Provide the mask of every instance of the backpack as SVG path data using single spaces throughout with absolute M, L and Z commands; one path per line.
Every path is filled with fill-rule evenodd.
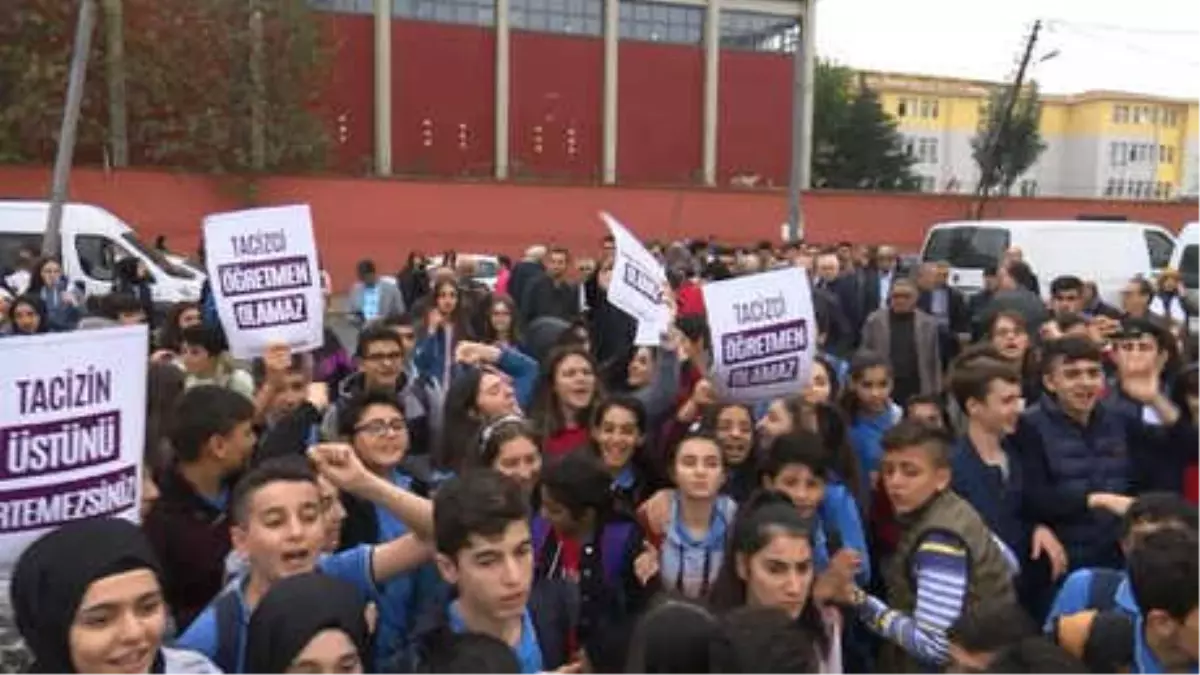
M 240 672 L 240 658 L 242 651 L 242 602 L 238 593 L 230 591 L 221 594 L 214 603 L 214 611 L 216 624 L 217 648 L 213 661 L 222 672 L 230 673 Z
M 1085 664 L 1091 672 L 1127 672 L 1134 661 L 1135 619 L 1125 612 L 1090 610 L 1058 618 L 1054 625 L 1053 637 L 1060 647 Z
M 1106 568 L 1094 569 L 1088 591 L 1087 608 L 1102 612 L 1117 609 L 1116 594 L 1119 587 L 1124 580 L 1125 574 L 1120 571 Z
M 610 522 L 602 527 L 600 543 L 602 566 L 606 583 L 619 586 L 622 582 L 622 567 L 627 542 L 632 532 L 633 522 Z M 543 518 L 535 517 L 531 524 L 535 558 L 539 566 L 551 534 L 550 524 Z

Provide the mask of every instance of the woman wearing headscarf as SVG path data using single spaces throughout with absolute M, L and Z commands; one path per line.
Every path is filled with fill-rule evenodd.
M 271 587 L 251 616 L 247 636 L 246 673 L 364 673 L 370 661 L 370 637 L 365 612 L 366 608 L 358 593 L 346 583 L 319 573 L 307 573 L 279 580 Z
M 162 591 L 160 566 L 142 532 L 134 524 L 115 518 L 99 518 L 69 523 L 37 539 L 19 558 L 13 575 L 10 592 L 17 628 L 34 658 L 31 673 L 180 673 L 203 674 L 220 672 L 208 659 L 197 653 L 162 646 L 167 623 L 167 611 Z

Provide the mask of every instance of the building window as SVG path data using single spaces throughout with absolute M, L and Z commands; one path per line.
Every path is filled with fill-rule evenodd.
M 1123 124 L 1128 122 L 1130 113 L 1129 106 L 1125 105 L 1115 105 L 1113 108 L 1113 115 L 1112 122 L 1118 124 Z
M 1115 190 L 1116 180 L 1113 178 L 1109 178 L 1105 187 L 1103 194 L 1106 197 L 1111 197 L 1115 195 Z
M 932 164 L 936 165 L 938 162 L 938 139 L 932 138 L 923 138 L 918 141 L 917 148 L 917 154 L 918 162 L 924 164 Z
M 921 99 L 920 102 L 920 117 L 927 119 L 931 118 L 932 114 L 931 101 L 928 99 Z
M 702 43 L 704 18 L 703 8 L 675 5 L 645 0 L 621 0 L 619 15 L 619 36 L 623 39 L 681 44 L 698 45 Z M 602 11 L 603 0 L 595 0 Z
M 1173 146 L 1163 145 L 1165 146 L 1160 146 L 1160 162 L 1164 164 L 1173 164 L 1175 160 L 1175 152 Z
M 920 179 L 920 190 L 923 192 L 927 192 L 931 193 L 936 191 L 936 179 L 931 176 L 922 176 Z
M 939 101 L 936 99 L 932 101 L 931 112 L 931 119 L 937 119 L 939 115 Z
M 720 44 L 722 48 L 765 52 L 790 53 L 796 50 L 800 35 L 800 27 L 796 17 L 755 12 L 732 10 L 720 13 Z M 699 12 L 704 12 L 701 8 L 692 8 Z
M 901 98 L 897 104 L 897 115 L 899 118 L 903 118 L 907 116 L 909 109 L 909 99 Z
M 600 36 L 602 31 L 603 0 L 510 0 L 510 19 L 512 28 L 553 33 L 575 35 Z M 434 3 L 441 5 L 446 0 L 429 0 Z M 479 0 L 488 4 L 494 4 L 489 0 Z
M 1038 190 L 1038 184 L 1037 180 L 1031 179 L 1025 179 L 1020 182 L 1019 187 L 1019 194 L 1023 197 L 1036 197 Z
M 1163 125 L 1167 127 L 1175 127 L 1178 123 L 1178 114 L 1176 110 L 1172 109 L 1165 109 L 1163 117 Z
M 489 26 L 495 24 L 495 0 L 392 0 L 392 16 L 401 18 L 448 23 Z M 373 13 L 373 0 L 356 0 L 361 7 L 361 13 Z M 319 4 L 330 0 L 309 0 Z M 333 0 L 337 2 L 346 2 L 349 0 Z
M 1174 187 L 1173 184 L 1169 182 L 1165 182 L 1163 185 L 1163 193 L 1162 197 L 1165 201 L 1171 199 L 1174 191 Z
M 904 150 L 905 154 L 909 157 L 915 157 L 916 155 L 915 151 L 916 143 L 913 138 L 905 139 L 904 146 Z
M 1115 179 L 1114 184 L 1113 196 L 1119 198 L 1124 197 L 1124 193 L 1125 183 L 1124 179 Z

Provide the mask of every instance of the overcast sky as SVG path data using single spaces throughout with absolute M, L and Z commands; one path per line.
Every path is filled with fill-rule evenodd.
M 818 55 L 851 67 L 994 80 L 1012 78 L 1025 37 L 1037 18 L 1046 23 L 1034 55 L 1035 60 L 1057 49 L 1058 55 L 1034 66 L 1032 74 L 1047 93 L 1076 93 L 1096 89 L 1117 90 L 1195 99 L 1200 95 L 1200 0 L 817 0 L 817 32 Z

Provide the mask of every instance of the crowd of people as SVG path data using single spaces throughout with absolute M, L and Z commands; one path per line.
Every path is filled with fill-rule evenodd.
M 987 272 L 985 290 L 968 298 L 948 284 L 949 265 L 932 260 L 904 270 L 893 247 L 787 245 L 737 249 L 702 241 L 647 246 L 666 269 L 672 322 L 657 346 L 637 345 L 637 321 L 607 301 L 616 251 L 611 237 L 590 258 L 536 245 L 515 263 L 505 259 L 493 289 L 476 279 L 473 263 L 447 253 L 436 266 L 416 252 L 392 280 L 362 260 L 345 310 L 358 335 L 348 350 L 329 323 L 322 348 L 304 354 L 275 344 L 250 364 L 231 358 L 212 294 L 159 311 L 144 269 L 123 260 L 113 294 L 84 298 L 53 259 L 33 259 L 0 282 L 0 333 L 19 335 L 145 323 L 151 327 L 141 523 L 99 517 L 63 525 L 33 542 L 12 569 L 2 648 L 5 672 L 187 673 L 520 672 L 1195 672 L 1197 665 L 1197 356 L 1178 273 L 1129 280 L 1118 307 L 1105 303 L 1087 278 L 1040 279 L 1015 248 Z M 809 378 L 791 396 L 748 403 L 721 400 L 713 379 L 704 285 L 786 266 L 802 266 L 810 277 L 818 343 Z

